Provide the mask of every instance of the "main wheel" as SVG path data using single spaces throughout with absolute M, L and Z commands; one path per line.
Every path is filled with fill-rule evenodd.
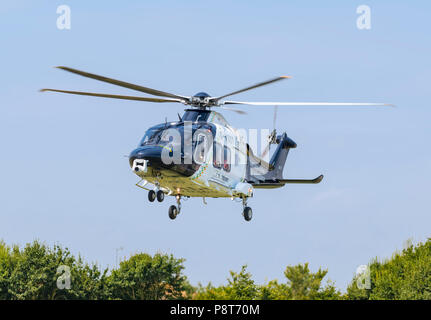
M 175 205 L 171 205 L 169 208 L 169 218 L 173 220 L 175 219 L 178 214 L 178 210 L 176 206 Z
M 243 214 L 244 218 L 246 221 L 250 221 L 252 218 L 252 209 L 249 207 L 245 207 L 243 211 Z
M 154 190 L 150 190 L 148 193 L 148 199 L 150 202 L 154 202 L 154 201 L 156 198 L 156 192 Z
M 162 202 L 164 199 L 165 194 L 164 193 L 162 190 L 158 190 L 156 194 L 156 195 L 158 202 Z

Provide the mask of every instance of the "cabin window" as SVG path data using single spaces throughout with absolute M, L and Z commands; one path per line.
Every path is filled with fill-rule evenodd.
M 235 148 L 234 150 L 235 154 L 235 165 L 239 165 L 240 163 L 240 159 L 239 150 Z
M 222 169 L 227 172 L 230 172 L 231 168 L 231 151 L 227 146 L 223 146 L 219 143 L 218 142 L 214 142 L 213 146 L 213 165 L 215 168 Z
M 213 166 L 216 168 L 221 169 L 223 166 L 223 147 L 220 143 L 216 142 L 214 142 L 213 147 Z
M 230 172 L 231 168 L 231 153 L 230 149 L 226 146 L 224 146 L 224 155 L 223 170 Z
M 239 142 L 236 136 L 235 139 L 235 147 L 233 148 L 235 157 L 235 161 L 234 163 L 235 165 L 239 165 L 240 164 L 239 153 Z

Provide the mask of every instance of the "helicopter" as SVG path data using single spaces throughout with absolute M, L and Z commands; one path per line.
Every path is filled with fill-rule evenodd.
M 251 221 L 253 212 L 247 201 L 253 197 L 255 189 L 271 189 L 283 187 L 287 184 L 319 184 L 323 179 L 323 175 L 310 179 L 283 179 L 283 171 L 289 151 L 297 147 L 296 143 L 284 132 L 278 136 L 275 127 L 277 106 L 387 106 L 391 104 L 383 103 L 327 102 L 250 102 L 225 100 L 225 98 L 250 90 L 290 78 L 290 76 L 279 76 L 214 98 L 204 91 L 191 96 L 179 95 L 86 72 L 60 65 L 58 68 L 71 73 L 152 95 L 154 97 L 134 96 L 52 89 L 44 88 L 41 92 L 55 92 L 87 96 L 160 103 L 181 103 L 187 107 L 183 115 L 178 115 L 178 121 L 161 123 L 149 128 L 137 146 L 128 156 L 130 168 L 141 179 L 135 184 L 148 192 L 148 200 L 162 202 L 166 196 L 173 196 L 176 200 L 176 205 L 171 205 L 168 210 L 169 219 L 174 219 L 181 213 L 181 200 L 200 196 L 206 205 L 206 198 L 230 198 L 243 203 L 242 215 L 246 221 Z M 244 111 L 227 107 L 229 105 L 274 106 L 274 129 L 267 137 L 267 146 L 259 156 L 237 128 L 232 127 L 220 113 L 213 110 L 218 108 L 244 114 Z M 271 158 L 267 160 L 271 144 L 277 146 Z

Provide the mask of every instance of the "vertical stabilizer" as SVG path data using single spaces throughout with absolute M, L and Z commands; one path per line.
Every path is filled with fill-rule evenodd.
M 286 133 L 281 134 L 283 135 L 277 137 L 277 141 L 278 145 L 270 161 L 270 171 L 265 175 L 265 179 L 283 179 L 283 171 L 289 150 L 292 148 L 296 148 L 297 144 L 292 140 L 288 137 Z

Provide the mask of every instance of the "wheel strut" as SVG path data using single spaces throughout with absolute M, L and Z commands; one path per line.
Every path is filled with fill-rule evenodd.
M 182 196 L 178 195 L 176 196 L 176 200 L 178 208 L 178 214 L 180 214 L 181 210 L 181 197 Z

